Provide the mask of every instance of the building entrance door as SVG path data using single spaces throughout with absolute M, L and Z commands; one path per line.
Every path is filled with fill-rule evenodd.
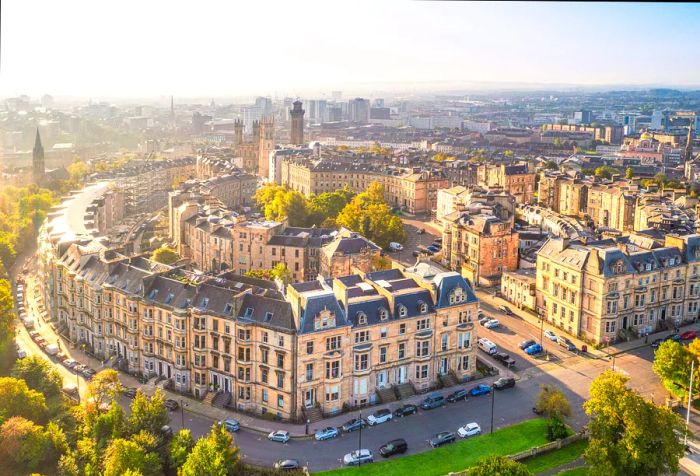
M 305 398 L 304 397 L 305 403 L 305 408 L 309 408 L 313 407 L 315 398 L 315 389 L 309 389 L 304 392 Z

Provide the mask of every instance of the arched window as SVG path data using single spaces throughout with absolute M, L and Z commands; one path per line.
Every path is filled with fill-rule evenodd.
M 362 325 L 367 324 L 367 317 L 365 313 L 361 311 L 360 310 L 357 314 L 357 317 L 358 325 Z
M 399 308 L 399 313 L 400 317 L 405 317 L 407 314 L 407 308 L 403 305 L 399 305 L 398 310 Z
M 383 321 L 388 319 L 388 310 L 382 307 L 379 311 L 380 320 L 382 320 Z

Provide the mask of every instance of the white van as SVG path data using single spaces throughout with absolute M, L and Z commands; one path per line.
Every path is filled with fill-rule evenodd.
M 399 251 L 403 250 L 403 246 L 399 243 L 397 242 L 392 242 L 389 244 L 389 248 L 393 251 Z
M 45 349 L 46 354 L 53 356 L 57 354 L 58 354 L 59 350 L 58 346 L 55 344 L 50 344 L 46 346 Z
M 480 338 L 478 341 L 478 348 L 490 355 L 496 354 L 497 352 L 497 346 L 492 342 L 488 339 L 484 338 Z

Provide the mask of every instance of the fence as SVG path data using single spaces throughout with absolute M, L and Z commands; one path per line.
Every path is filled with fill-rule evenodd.
M 559 440 L 540 446 L 528 449 L 528 450 L 512 455 L 508 455 L 507 458 L 514 461 L 520 461 L 559 449 L 565 446 L 567 446 L 573 443 L 587 438 L 585 433 L 581 432 Z M 448 476 L 468 476 L 468 470 L 466 469 L 457 473 L 451 472 Z

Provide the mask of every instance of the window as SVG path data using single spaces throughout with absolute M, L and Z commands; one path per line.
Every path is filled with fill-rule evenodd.
M 421 319 L 417 321 L 416 327 L 418 331 L 430 328 L 430 319 Z
M 326 349 L 327 351 L 339 349 L 340 348 L 341 336 L 334 336 L 326 339 Z
M 283 408 L 284 406 L 284 397 L 282 395 L 278 395 L 278 406 L 279 408 Z
M 387 354 L 388 348 L 385 346 L 381 347 L 380 347 L 379 351 L 380 363 L 386 363 L 387 359 Z
M 469 357 L 467 354 L 466 356 L 462 356 L 462 357 L 458 363 L 458 370 L 468 370 L 469 368 Z
M 635 297 L 635 306 L 638 307 L 644 307 L 646 303 L 646 295 L 644 294 L 636 294 Z
M 261 359 L 262 363 L 267 364 L 268 362 L 268 356 L 269 352 L 267 349 L 261 348 Z
M 421 365 L 417 365 L 416 368 L 416 378 L 419 379 L 424 379 L 428 377 L 428 364 L 425 364 Z
M 367 352 L 362 354 L 355 354 L 354 358 L 355 364 L 355 370 L 358 371 L 363 371 L 368 369 L 368 363 L 369 361 Z
M 422 302 L 421 302 L 419 306 L 419 309 L 422 314 L 424 314 L 428 311 L 428 307 L 426 303 Z
M 369 331 L 360 331 L 356 333 L 355 334 L 355 344 L 365 342 L 369 340 Z
M 424 341 L 420 341 L 416 342 L 416 356 L 419 357 L 424 357 L 429 355 L 429 342 L 430 341 L 426 340 Z
M 282 368 L 284 368 L 285 356 L 284 354 L 278 352 L 277 355 L 277 367 Z
M 403 342 L 398 344 L 398 359 L 404 359 L 405 357 L 405 343 Z
M 388 319 L 388 312 L 386 309 L 382 308 L 381 307 L 379 312 L 380 318 L 380 320 L 384 321 L 384 320 Z
M 471 346 L 470 336 L 470 332 L 465 332 L 463 333 L 459 333 L 458 336 L 458 347 L 459 349 L 468 348 Z
M 443 352 L 448 350 L 448 345 L 449 335 L 447 334 L 443 334 L 441 338 L 441 351 L 443 351 Z
M 267 389 L 263 389 L 262 392 L 262 401 L 264 402 L 268 402 L 268 393 Z
M 607 308 L 607 313 L 610 314 L 617 313 L 618 306 L 618 302 L 615 300 L 609 300 L 608 302 L 607 300 L 607 305 L 606 310 Z
M 277 388 L 284 388 L 284 373 L 282 372 L 277 372 Z
M 333 361 L 329 362 L 326 362 L 326 377 L 327 379 L 338 378 L 340 375 L 340 362 L 338 361 Z
M 262 342 L 264 343 L 268 343 L 268 334 L 267 332 L 263 332 L 262 335 Z
M 330 386 L 326 387 L 326 401 L 335 401 L 339 400 L 339 386 L 337 385 L 333 385 L 335 386 Z
M 606 321 L 605 324 L 605 332 L 607 333 L 611 333 L 615 332 L 616 322 L 614 321 Z
M 312 381 L 313 379 L 313 363 L 307 363 L 306 366 L 306 381 Z
M 284 336 L 278 336 L 278 346 L 280 347 L 284 347 Z
M 399 325 L 399 334 L 402 335 L 406 333 L 406 324 L 404 323 Z
M 306 348 L 307 354 L 313 354 L 314 348 L 314 343 L 313 341 L 309 341 L 308 343 L 307 341 Z
M 363 325 L 367 324 L 367 317 L 365 313 L 363 312 L 358 312 L 358 325 Z
M 266 368 L 262 368 L 261 371 L 261 379 L 262 383 L 267 384 L 268 382 L 269 370 Z
M 387 337 L 387 329 L 388 328 L 384 327 L 380 329 L 380 338 L 384 339 L 385 338 Z

